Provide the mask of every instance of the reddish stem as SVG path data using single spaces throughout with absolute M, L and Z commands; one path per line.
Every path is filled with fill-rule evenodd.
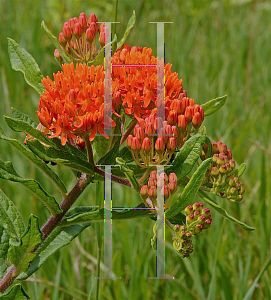
M 135 118 L 134 118 L 131 123 L 129 127 L 125 133 L 124 134 L 120 141 L 120 146 L 122 145 L 125 140 L 126 140 L 128 136 L 132 131 L 137 123 L 137 119 Z

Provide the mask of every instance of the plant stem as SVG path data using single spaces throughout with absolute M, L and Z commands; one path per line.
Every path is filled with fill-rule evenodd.
M 89 140 L 89 136 L 88 135 L 85 137 L 85 141 L 87 149 L 88 158 L 89 162 L 93 164 L 94 165 L 95 165 L 94 161 L 93 152 L 91 144 Z
M 143 175 L 138 181 L 139 184 L 141 185 L 150 174 L 153 168 L 151 167 L 147 169 Z
M 137 123 L 137 119 L 135 118 L 134 118 L 131 123 L 129 127 L 125 133 L 124 134 L 120 141 L 120 146 L 122 145 L 125 140 L 126 140 L 128 136 L 132 131 Z

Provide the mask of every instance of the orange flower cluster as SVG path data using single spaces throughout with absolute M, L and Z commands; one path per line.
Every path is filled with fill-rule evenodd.
M 46 89 L 40 97 L 38 116 L 41 124 L 48 129 L 44 133 L 53 133 L 49 138 L 60 137 L 62 145 L 65 145 L 68 137 L 75 139 L 84 138 L 89 132 L 89 140 L 92 141 L 98 132 L 106 137 L 104 129 L 116 125 L 109 117 L 105 116 L 104 109 L 104 72 L 101 66 L 93 66 L 89 67 L 85 64 L 77 64 L 75 69 L 73 63 L 62 65 L 64 71 L 53 74 L 54 82 L 48 76 L 41 81 Z M 113 106 L 113 109 L 117 108 Z
M 127 115 L 133 115 L 138 119 L 148 117 L 151 113 L 155 114 L 155 109 L 157 106 L 157 58 L 152 55 L 152 48 L 131 47 L 128 45 L 124 45 L 122 49 L 115 52 L 112 58 L 112 67 L 113 79 L 112 88 L 113 94 L 119 92 L 123 98 L 123 106 Z M 166 115 L 168 114 L 171 101 L 183 95 L 182 79 L 178 79 L 178 74 L 171 71 L 171 64 L 167 64 L 166 63 L 164 73 L 165 99 Z M 160 65 L 164 66 L 163 61 Z

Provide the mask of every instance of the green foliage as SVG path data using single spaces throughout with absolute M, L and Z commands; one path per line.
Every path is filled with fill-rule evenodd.
M 134 27 L 136 20 L 136 14 L 134 10 L 133 11 L 132 17 L 129 20 L 127 24 L 127 27 L 125 31 L 124 35 L 120 41 L 118 42 L 117 46 L 117 50 L 119 50 L 125 42 L 127 39 L 131 29 Z
M 212 158 L 210 158 L 201 163 L 201 164 L 193 174 L 187 185 L 185 187 L 178 199 L 171 205 L 166 213 L 167 218 L 168 217 L 172 217 L 181 212 L 187 205 L 192 204 L 205 176 L 207 170 L 211 162 Z
M 219 97 L 218 98 L 208 101 L 208 102 L 201 105 L 204 111 L 204 115 L 207 116 L 208 116 L 214 113 L 220 109 L 225 103 L 227 98 L 227 95 L 223 95 L 225 96 Z
M 9 38 L 8 39 L 8 48 L 10 59 L 11 64 L 13 69 L 17 71 L 21 71 L 24 75 L 26 82 L 31 86 L 36 89 L 39 93 L 40 94 L 42 94 L 44 90 L 44 87 L 41 81 L 43 77 L 43 76 L 40 71 L 39 67 L 34 59 L 26 50 L 21 47 L 13 40 Z
M 30 215 L 28 227 L 25 233 L 21 239 L 21 245 L 17 246 L 13 245 L 9 248 L 8 253 L 8 258 L 11 263 L 16 267 L 16 273 L 17 277 L 21 272 L 24 272 L 28 270 L 30 264 L 37 255 L 36 253 L 31 251 L 36 247 L 41 244 L 42 240 L 42 234 L 39 228 L 38 218 L 34 215 Z
M 4 228 L 10 236 L 12 238 L 11 242 L 14 244 L 18 244 L 24 232 L 24 225 L 23 220 L 21 214 L 10 199 L 0 190 L 0 222 L 1 228 Z
M 28 179 L 20 177 L 16 172 L 13 167 L 12 163 L 10 162 L 5 163 L 0 158 L 0 178 L 3 179 L 21 183 L 23 185 L 32 192 L 46 205 L 53 215 L 54 215 L 61 212 L 62 210 L 60 209 L 58 204 L 55 198 L 47 193 L 40 184 L 40 183 L 33 179 Z
M 8 232 L 4 227 L 0 226 L 0 278 L 2 278 L 7 268 L 6 262 L 6 258 L 9 246 L 10 234 L 9 236 Z
M 28 295 L 25 292 L 21 284 L 15 284 L 11 289 L 11 290 L 6 293 L 2 295 L 0 295 L 0 299 L 3 300 L 25 300 L 30 299 Z
M 139 185 L 137 180 L 134 174 L 133 170 L 132 170 L 128 167 L 126 163 L 122 158 L 118 157 L 116 159 L 117 164 L 120 166 L 120 171 L 124 173 L 129 181 L 130 181 L 131 185 L 134 189 L 138 191 L 139 189 Z

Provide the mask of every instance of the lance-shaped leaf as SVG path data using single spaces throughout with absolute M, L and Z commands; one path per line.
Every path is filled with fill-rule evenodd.
M 95 65 L 93 66 L 103 65 L 104 63 L 105 53 L 109 53 L 110 55 L 114 54 L 115 51 L 117 46 L 117 36 L 115 35 L 113 40 L 112 41 L 112 45 L 111 44 L 111 43 L 106 44 L 98 53 L 95 58 L 95 59 L 87 63 L 88 66 Z M 111 45 L 112 47 L 111 49 Z
M 186 186 L 185 187 L 178 199 L 169 207 L 167 212 L 166 213 L 166 217 L 173 217 L 179 213 L 188 205 L 192 203 L 197 193 L 206 174 L 206 172 L 213 158 L 209 158 L 203 162 L 202 163 L 193 174 L 190 180 Z
M 12 67 L 14 70 L 23 72 L 24 74 L 25 79 L 28 84 L 34 88 L 40 93 L 38 94 L 42 94 L 44 90 L 44 87 L 41 81 L 43 77 L 41 73 L 38 65 L 32 56 L 24 49 L 17 43 L 13 40 L 9 38 L 8 39 L 8 50 Z
M 124 173 L 129 181 L 130 181 L 131 185 L 134 189 L 138 191 L 139 189 L 139 185 L 137 180 L 134 174 L 133 170 L 129 169 L 126 163 L 122 158 L 118 157 L 116 159 L 117 164 L 120 166 L 120 171 Z
M 86 228 L 90 226 L 89 222 L 88 224 L 83 224 L 66 227 L 57 227 L 47 238 L 37 250 L 36 253 L 37 256 L 35 257 L 30 265 L 29 269 L 18 277 L 19 280 L 24 280 L 30 276 L 44 264 L 48 257 L 64 246 L 70 244 L 72 240 L 76 237 Z
M 15 243 L 19 243 L 25 229 L 22 216 L 11 200 L 0 190 L 0 225 L 5 229 L 12 239 L 11 242 Z
M 131 162 L 133 161 L 133 157 L 131 153 L 131 152 L 127 146 L 125 148 L 124 146 L 121 150 L 120 148 L 118 156 L 119 157 L 126 161 L 127 164 L 127 162 Z
M 62 212 L 55 198 L 47 193 L 42 187 L 39 182 L 33 179 L 28 179 L 20 177 L 16 172 L 13 167 L 11 162 L 8 162 L 7 165 L 1 160 L 0 165 L 2 169 L 0 169 L 0 178 L 7 180 L 8 180 L 21 183 L 23 185 L 32 192 L 46 205 L 53 215 L 55 215 Z
M 42 29 L 45 35 L 52 41 L 54 45 L 59 51 L 65 63 L 70 63 L 71 61 L 71 60 L 66 54 L 63 50 L 57 39 L 48 28 L 45 23 L 46 22 L 42 21 L 41 26 Z
M 200 133 L 197 134 L 191 137 L 184 145 L 180 150 L 172 163 L 172 166 L 167 169 L 166 172 L 168 173 L 172 172 L 176 173 L 176 174 L 178 178 L 178 182 L 180 183 L 181 179 L 189 173 L 192 169 L 196 162 L 199 158 L 201 154 L 202 149 L 202 145 L 203 145 L 206 139 L 206 129 L 204 126 Z
M 15 284 L 8 292 L 1 295 L 0 294 L 0 299 L 3 300 L 26 300 L 31 298 L 25 293 L 25 292 L 21 284 Z
M 118 43 L 117 46 L 117 50 L 119 50 L 125 42 L 128 37 L 129 34 L 131 29 L 134 27 L 136 19 L 136 15 L 134 10 L 133 13 L 127 24 L 127 27 L 123 37 L 122 38 Z
M 71 153 L 52 147 L 43 145 L 39 141 L 34 139 L 35 140 L 31 140 L 27 141 L 27 144 L 30 150 L 36 155 L 42 159 L 48 161 L 52 161 L 68 167 L 75 170 L 89 174 L 93 175 L 96 174 L 92 171 L 93 169 L 93 165 L 87 161 L 83 161 L 81 158 L 71 154 Z
M 95 222 L 99 222 L 104 221 L 105 217 L 106 210 L 104 208 L 96 210 L 87 212 L 78 213 L 77 215 L 72 215 L 72 216 L 65 219 L 61 224 L 61 226 L 65 226 L 83 223 Z M 120 220 L 138 218 L 145 217 L 149 217 L 153 216 L 154 212 L 154 211 L 149 209 L 144 206 L 144 207 L 139 206 L 134 208 L 124 209 L 113 208 L 111 212 L 111 216 L 112 220 Z
M 220 109 L 225 103 L 227 98 L 227 95 L 224 95 L 224 96 L 213 99 L 209 101 L 202 105 L 201 105 L 204 111 L 204 115 L 207 116 L 208 116 L 214 113 Z
M 16 272 L 18 276 L 22 272 L 26 272 L 29 268 L 30 264 L 37 255 L 38 254 L 32 251 L 34 248 L 42 243 L 42 232 L 40 231 L 38 219 L 35 215 L 30 215 L 29 222 L 27 230 L 23 236 L 21 240 L 21 245 L 17 246 L 10 246 L 8 253 L 8 259 L 16 268 Z
M 6 262 L 7 252 L 8 252 L 10 235 L 8 234 L 7 230 L 0 226 L 0 278 L 4 278 L 3 277 L 7 268 Z
M 243 163 L 238 167 L 237 171 L 236 175 L 238 176 L 236 177 L 239 177 L 245 172 L 246 168 L 246 164 L 244 163 Z
M 250 231 L 255 230 L 255 228 L 248 225 L 238 220 L 232 216 L 228 213 L 222 208 L 211 198 L 204 192 L 200 190 L 198 192 L 199 195 L 206 203 L 217 211 L 224 217 L 229 220 L 243 227 L 245 230 Z
M 12 107 L 11 109 L 12 111 L 12 115 L 14 119 L 21 120 L 29 124 L 30 125 L 32 126 L 30 127 L 36 128 L 38 125 L 30 116 L 23 113 L 17 109 Z
M 121 136 L 115 141 L 115 142 L 113 146 L 110 150 L 111 151 L 107 152 L 103 157 L 102 156 L 98 162 L 99 165 L 111 165 L 115 164 L 116 158 L 117 157 L 119 152 L 119 148 Z
M 8 141 L 11 144 L 15 147 L 26 157 L 33 163 L 42 171 L 46 174 L 51 181 L 56 184 L 57 187 L 64 193 L 68 192 L 67 191 L 65 186 L 56 173 L 52 171 L 52 170 L 44 161 L 40 159 L 35 155 L 25 146 L 21 144 L 18 140 L 7 137 L 4 132 L 1 126 L 0 127 L 0 139 Z

